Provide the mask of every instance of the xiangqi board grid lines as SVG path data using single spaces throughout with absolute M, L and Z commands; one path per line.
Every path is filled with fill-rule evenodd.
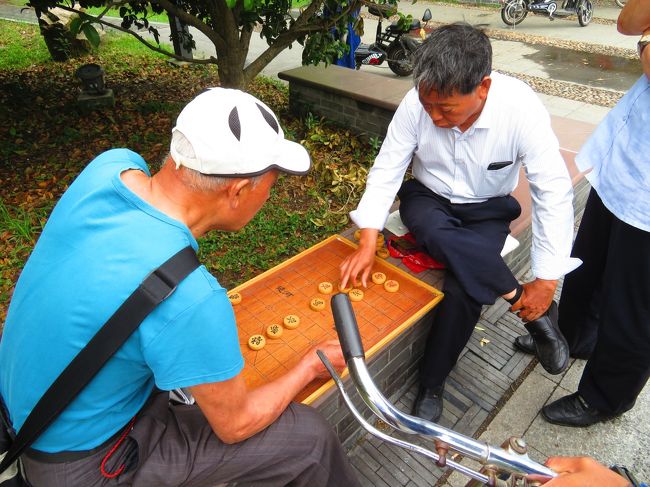
M 310 347 L 324 340 L 337 338 L 329 302 L 333 294 L 327 295 L 319 292 L 318 285 L 325 281 L 332 283 L 336 293 L 340 273 L 339 266 L 343 259 L 353 252 L 357 246 L 340 236 L 333 236 L 232 290 L 241 294 L 242 302 L 233 307 L 237 321 L 240 345 L 246 362 L 244 376 L 249 387 L 255 387 L 279 376 L 295 365 Z M 382 285 L 374 284 L 370 279 L 362 301 L 352 303 L 364 346 L 368 358 L 382 344 L 391 340 L 437 304 L 443 294 L 382 259 L 377 258 L 373 267 L 373 272 L 380 271 L 401 284 L 398 293 L 388 293 Z M 273 339 L 266 336 L 266 329 L 273 324 L 281 325 L 286 315 L 297 315 L 301 322 L 295 330 L 285 328 L 279 338 Z M 307 403 L 312 401 L 331 386 L 326 379 L 313 381 L 296 399 Z M 247 346 L 248 339 L 257 333 L 266 337 L 266 345 L 262 350 L 254 351 Z M 323 311 L 313 311 L 308 304 L 315 297 L 321 298 L 327 303 Z

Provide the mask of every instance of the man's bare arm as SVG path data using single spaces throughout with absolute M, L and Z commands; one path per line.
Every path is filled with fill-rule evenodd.
M 318 345 L 310 350 L 294 368 L 279 378 L 252 390 L 248 389 L 241 374 L 227 381 L 202 384 L 189 388 L 216 435 L 226 443 L 235 443 L 246 439 L 265 428 L 278 418 L 297 394 L 310 382 L 317 377 L 326 376 L 327 372 L 316 354 L 316 348 L 324 351 L 334 366 L 340 370 L 345 366 L 339 342 L 332 340 Z

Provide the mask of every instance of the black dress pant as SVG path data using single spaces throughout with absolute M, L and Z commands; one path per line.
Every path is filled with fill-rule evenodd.
M 398 194 L 400 201 L 400 215 L 405 224 L 414 235 L 418 244 L 425 248 L 429 255 L 447 266 L 443 290 L 445 296 L 439 305 L 429 333 L 420 369 L 420 382 L 422 386 L 430 388 L 442 385 L 470 337 L 481 312 L 482 305 L 493 304 L 498 297 L 515 289 L 518 283 L 500 255 L 509 230 L 509 223 L 520 215 L 521 209 L 517 201 L 511 196 L 493 198 L 481 203 L 456 204 L 434 193 L 415 179 L 404 182 Z
M 577 389 L 588 403 L 603 413 L 615 415 L 630 409 L 650 376 L 650 233 L 631 226 L 618 219 L 604 206 L 597 193 L 592 188 L 571 255 L 583 259 L 582 266 L 566 276 L 559 305 L 559 325 L 568 342 L 572 355 L 590 356 Z

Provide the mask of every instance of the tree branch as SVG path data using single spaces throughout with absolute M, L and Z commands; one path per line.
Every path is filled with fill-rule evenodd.
M 285 34 L 292 33 L 299 34 L 294 38 L 296 39 L 302 35 L 318 31 L 328 30 L 332 28 L 343 18 L 348 16 L 353 11 L 358 9 L 363 5 L 369 3 L 362 0 L 358 0 L 350 3 L 346 8 L 335 14 L 331 14 L 327 18 L 323 18 L 321 23 L 316 24 L 308 22 L 312 16 L 320 5 L 320 2 L 314 2 L 302 13 L 291 27 Z M 315 5 L 311 12 L 308 11 Z
M 166 50 L 151 43 L 137 33 L 131 30 L 104 20 L 100 18 L 85 14 L 89 18 L 93 19 L 93 21 L 105 26 L 109 27 L 128 34 L 136 38 L 140 42 L 150 49 L 154 51 L 181 61 L 191 62 L 197 64 L 217 64 L 217 59 L 212 56 L 202 59 L 188 59 Z M 64 5 L 60 5 L 59 8 L 71 12 L 79 12 L 72 8 Z
M 225 38 L 227 47 L 231 47 L 239 45 L 239 39 L 240 35 L 239 30 L 239 13 L 243 4 L 243 0 L 238 0 L 232 9 L 228 7 L 225 0 L 215 0 L 215 7 L 217 10 L 218 17 L 213 18 L 213 21 L 217 24 L 221 23 L 222 27 L 222 34 Z M 221 22 L 216 21 L 218 18 Z
M 348 15 L 351 11 L 355 10 L 361 6 L 363 2 L 359 1 L 352 2 L 349 6 L 334 16 L 330 17 L 317 25 L 310 24 L 309 20 L 320 7 L 321 1 L 314 1 L 305 9 L 291 27 L 285 32 L 279 35 L 273 43 L 243 70 L 247 82 L 251 80 L 281 52 L 303 35 L 313 32 L 327 30 L 335 26 L 338 21 Z
M 296 20 L 294 25 L 299 24 L 307 23 L 310 18 L 319 10 L 323 2 L 322 0 L 313 0 L 306 9 L 304 9 Z
M 242 30 L 239 41 L 241 48 L 245 50 L 244 57 L 247 57 L 248 55 L 253 29 L 247 28 L 242 28 Z
M 195 28 L 205 35 L 215 46 L 215 47 L 224 49 L 227 45 L 226 40 L 216 31 L 196 17 L 184 11 L 168 0 L 151 0 L 151 3 L 155 3 L 161 6 L 165 11 L 169 12 L 176 17 L 182 22 L 187 25 Z
M 96 17 L 96 18 L 100 19 L 102 18 L 113 8 L 119 7 L 127 3 L 128 3 L 129 0 L 120 0 L 122 1 L 108 2 L 107 4 L 103 11 L 99 13 Z
M 325 31 L 335 27 L 338 22 L 343 18 L 347 17 L 350 13 L 360 7 L 364 2 L 359 1 L 357 2 L 352 2 L 347 8 L 336 14 L 323 19 L 320 23 L 317 24 L 308 22 L 309 18 L 308 16 L 299 26 L 298 19 L 291 28 L 286 32 L 280 35 L 278 39 L 285 35 L 294 37 L 294 40 L 303 35 L 319 31 Z

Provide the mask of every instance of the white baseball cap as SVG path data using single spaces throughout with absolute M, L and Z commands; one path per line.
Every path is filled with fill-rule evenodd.
M 172 142 L 170 150 L 171 155 L 178 167 L 182 165 L 204 174 L 226 177 L 248 177 L 258 175 L 275 168 L 291 174 L 306 174 L 310 167 L 310 158 L 306 149 L 298 143 L 286 140 L 277 118 L 265 104 L 249 94 L 235 89 L 211 88 L 199 95 L 183 108 L 172 131 L 181 133 L 191 145 L 193 154 L 181 154 Z

